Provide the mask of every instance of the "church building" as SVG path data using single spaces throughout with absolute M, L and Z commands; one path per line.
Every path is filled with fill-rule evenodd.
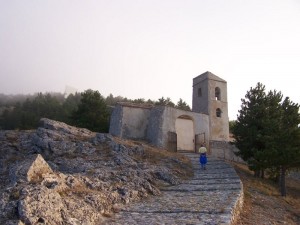
M 227 90 L 227 82 L 219 77 L 210 72 L 206 72 L 193 79 L 192 111 L 186 111 L 167 106 L 158 106 L 141 104 L 123 103 L 118 103 L 112 113 L 109 132 L 113 135 L 126 139 L 140 140 L 144 140 L 159 148 L 164 148 L 173 151 L 196 151 L 203 142 L 208 149 L 208 154 L 221 157 L 227 145 L 229 138 L 229 122 L 228 113 Z

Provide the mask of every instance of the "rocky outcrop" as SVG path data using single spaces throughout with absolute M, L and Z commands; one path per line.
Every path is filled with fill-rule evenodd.
M 38 155 L 28 155 L 28 157 L 23 160 L 22 163 L 17 162 L 15 163 L 14 164 L 10 170 L 10 180 L 15 183 L 16 182 L 22 182 L 20 181 L 29 182 L 37 182 L 43 179 L 43 175 L 48 174 L 53 172 L 49 165 L 46 162 L 40 154 L 36 154 Z
M 85 129 L 73 127 L 63 123 L 47 119 L 41 119 L 40 126 L 37 130 L 25 131 L 0 131 L 0 179 L 0 224 L 101 224 L 104 218 L 110 216 L 121 209 L 124 205 L 134 201 L 138 201 L 150 195 L 160 195 L 159 185 L 179 184 L 182 177 L 188 176 L 189 163 L 184 157 L 169 153 L 163 150 L 159 151 L 143 143 L 125 141 L 115 138 L 108 134 L 95 133 Z

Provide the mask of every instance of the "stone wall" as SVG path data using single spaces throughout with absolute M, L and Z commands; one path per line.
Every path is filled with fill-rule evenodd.
M 244 200 L 244 190 L 242 182 L 241 183 L 241 188 L 239 197 L 237 199 L 231 214 L 232 214 L 231 219 L 231 224 L 233 225 L 237 225 L 237 221 L 239 218 L 243 208 Z
M 205 133 L 205 142 L 209 143 L 209 119 L 208 115 L 177 109 L 172 107 L 158 106 L 145 107 L 125 104 L 118 104 L 114 110 L 111 117 L 110 130 L 110 134 L 123 138 L 132 139 L 141 139 L 146 140 L 157 147 L 162 148 L 167 148 L 168 144 L 168 133 L 172 132 L 176 133 L 176 120 L 179 118 L 187 118 L 193 122 L 193 135 L 198 134 Z M 192 138 L 190 142 L 194 142 Z
M 156 107 L 151 110 L 149 120 L 147 134 L 147 140 L 152 144 L 158 147 L 164 147 L 162 130 L 163 122 L 163 118 L 164 108 L 165 107 L 159 106 L 157 107 Z
M 208 104 L 209 98 L 208 93 L 209 93 L 207 84 L 203 82 L 204 78 L 205 80 L 206 78 L 199 76 L 193 79 L 193 93 L 192 104 L 192 108 L 194 112 L 201 112 L 207 114 L 209 114 Z M 198 92 L 200 88 L 201 90 L 201 104 L 199 104 L 199 97 Z
M 245 161 L 240 158 L 241 157 L 236 156 L 235 152 L 239 151 L 238 150 L 236 146 L 228 142 L 222 141 L 213 141 L 215 140 L 211 141 L 209 147 L 211 155 L 216 157 L 219 158 L 245 164 Z
M 168 138 L 168 132 L 176 132 L 176 129 L 175 125 L 176 119 L 179 118 L 183 116 L 189 117 L 194 123 L 194 133 L 196 134 L 205 133 L 205 142 L 208 143 L 209 141 L 209 119 L 208 115 L 204 114 L 187 111 L 177 109 L 170 107 L 164 107 L 163 119 L 162 130 L 163 146 L 167 146 Z
M 123 125 L 122 131 L 122 135 L 124 138 L 139 139 L 145 139 L 146 137 L 150 114 L 150 109 L 148 108 L 130 107 L 126 107 L 124 108 L 123 109 L 123 121 L 122 125 Z
M 121 136 L 122 123 L 123 107 L 120 105 L 116 105 L 113 110 L 111 116 L 110 120 L 110 124 L 109 133 L 115 136 Z
M 147 106 L 142 106 L 130 104 L 118 104 L 113 111 L 111 118 L 110 125 L 110 134 L 124 138 L 135 139 L 139 139 L 141 140 L 146 139 L 151 107 Z

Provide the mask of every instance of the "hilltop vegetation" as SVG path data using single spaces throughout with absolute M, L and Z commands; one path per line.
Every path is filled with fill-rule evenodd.
M 148 104 L 170 106 L 185 110 L 191 110 L 187 103 L 180 99 L 177 104 L 173 103 L 170 98 L 166 98 L 162 97 L 156 101 L 148 99 L 147 102 L 144 98 L 134 99 L 130 99 L 119 96 L 115 97 L 111 94 L 105 98 L 98 91 L 94 91 L 89 89 L 81 93 L 72 94 L 68 96 L 58 93 L 38 93 L 34 95 L 6 95 L 0 94 L 0 129 L 9 130 L 19 129 L 23 130 L 28 129 L 36 129 L 40 119 L 44 117 L 63 122 L 80 127 L 84 127 L 97 132 L 108 132 L 109 126 L 109 120 L 111 111 L 111 107 L 115 106 L 119 102 L 129 102 L 139 104 Z

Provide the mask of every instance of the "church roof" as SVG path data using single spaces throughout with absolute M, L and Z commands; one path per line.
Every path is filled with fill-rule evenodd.
M 198 76 L 193 79 L 193 84 L 195 84 L 207 79 L 212 80 L 220 81 L 221 82 L 225 82 L 225 83 L 227 82 L 223 79 L 219 77 L 208 71 Z
M 117 102 L 117 104 L 123 106 L 133 108 L 139 108 L 150 109 L 154 107 L 154 105 L 152 104 L 142 103 L 138 104 L 140 103 L 123 102 Z

